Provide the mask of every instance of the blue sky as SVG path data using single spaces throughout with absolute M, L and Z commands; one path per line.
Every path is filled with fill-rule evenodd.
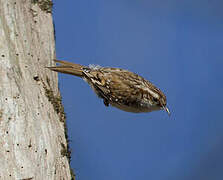
M 170 117 L 163 111 L 139 114 L 127 113 L 114 108 L 106 108 L 101 99 L 98 99 L 88 85 L 79 78 L 63 74 L 59 74 L 59 84 L 67 117 L 67 122 L 69 133 L 70 144 L 72 151 L 72 167 L 75 171 L 78 180 L 149 180 L 180 180 L 221 180 L 223 176 L 223 133 L 222 129 L 223 125 L 222 105 L 223 95 L 223 10 L 223 0 L 184 0 L 180 1 L 172 0 L 163 1 L 159 0 L 142 0 L 138 1 L 130 0 L 69 0 L 65 1 L 55 0 L 53 12 L 56 32 L 56 50 L 57 58 L 85 65 L 92 64 L 98 64 L 102 66 L 120 67 L 138 73 L 155 84 L 166 94 L 169 108 L 172 113 Z

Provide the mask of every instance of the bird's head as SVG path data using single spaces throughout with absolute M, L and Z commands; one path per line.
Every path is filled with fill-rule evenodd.
M 162 91 L 156 88 L 152 90 L 150 90 L 150 94 L 149 92 L 151 98 L 150 99 L 150 103 L 153 107 L 154 105 L 154 108 L 159 109 L 157 110 L 161 109 L 165 110 L 168 114 L 169 116 L 170 114 L 170 112 L 168 108 L 167 107 L 166 97 L 162 92 Z

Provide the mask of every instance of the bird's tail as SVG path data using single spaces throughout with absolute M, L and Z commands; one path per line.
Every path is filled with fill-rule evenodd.
M 62 73 L 69 74 L 81 77 L 83 76 L 83 68 L 87 68 L 86 67 L 81 65 L 72 63 L 65 61 L 58 60 L 54 60 L 55 62 L 60 64 L 60 65 L 52 67 L 46 67 L 49 69 L 53 71 L 59 72 Z

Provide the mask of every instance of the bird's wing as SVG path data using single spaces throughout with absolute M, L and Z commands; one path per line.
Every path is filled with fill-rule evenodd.
M 120 69 L 114 68 L 102 68 L 98 70 L 92 70 L 88 72 L 84 72 L 86 79 L 89 83 L 94 88 L 96 93 L 99 92 L 99 97 L 101 97 L 111 102 L 126 104 L 137 101 L 141 98 L 142 94 L 141 89 L 137 87 L 143 84 L 142 83 L 141 78 L 143 79 L 142 77 L 128 71 Z

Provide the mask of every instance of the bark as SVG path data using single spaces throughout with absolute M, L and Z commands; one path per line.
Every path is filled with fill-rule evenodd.
M 46 69 L 45 66 L 51 66 L 55 55 L 55 51 L 54 32 L 51 11 L 52 2 L 49 0 L 0 0 L 0 179 L 6 180 L 11 179 L 21 180 L 30 179 L 40 180 L 51 179 L 71 179 L 69 163 L 69 152 L 66 138 L 65 117 L 58 88 L 58 83 L 57 74 Z

